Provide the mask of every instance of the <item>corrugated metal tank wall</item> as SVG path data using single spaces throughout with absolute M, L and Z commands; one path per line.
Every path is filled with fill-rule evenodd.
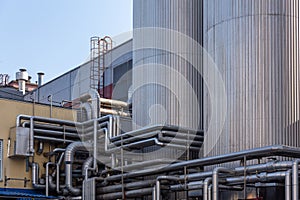
M 179 111 L 179 107 L 187 105 L 186 102 L 180 102 L 175 94 L 184 95 L 183 86 L 166 71 L 158 70 L 150 74 L 146 65 L 144 72 L 133 70 L 133 85 L 141 78 L 147 79 L 147 83 L 156 82 L 159 76 L 166 85 L 151 84 L 146 85 L 134 92 L 133 99 L 133 120 L 135 129 L 152 124 L 158 124 L 163 123 L 175 125 L 182 125 L 187 127 L 202 128 L 202 94 L 202 82 L 199 74 L 188 62 L 173 54 L 160 49 L 155 49 L 155 41 L 153 41 L 153 49 L 146 49 L 135 51 L 133 55 L 133 69 L 138 66 L 154 63 L 164 65 L 179 73 L 185 77 L 198 95 L 198 99 L 200 107 L 200 111 L 193 110 L 195 113 L 183 113 Z M 155 27 L 165 28 L 185 34 L 202 44 L 202 0 L 134 0 L 133 5 L 134 10 L 133 21 L 134 30 L 138 28 Z M 144 42 L 148 42 L 146 37 L 141 40 L 137 40 L 138 37 L 144 37 L 134 31 L 133 44 L 135 50 L 135 46 L 142 46 Z M 181 116 L 192 116 L 199 115 L 199 121 L 185 120 Z M 180 45 L 185 46 L 184 42 L 180 41 L 174 41 L 174 45 Z M 169 84 L 175 87 L 174 91 L 170 91 L 170 88 L 164 87 Z M 160 32 L 157 28 L 157 40 L 160 40 Z M 190 98 L 187 95 L 186 99 Z
M 221 0 L 204 0 L 204 46 L 215 62 L 219 69 L 224 81 L 227 94 L 227 114 L 225 124 L 220 137 L 211 135 L 207 137 L 215 137 L 216 144 L 205 144 L 205 155 L 216 155 L 268 145 L 281 144 L 295 146 L 300 146 L 300 128 L 299 124 L 300 114 L 300 101 L 299 28 L 299 0 Z M 210 115 L 207 111 L 203 119 L 208 120 Z M 205 104 L 210 100 L 205 96 Z

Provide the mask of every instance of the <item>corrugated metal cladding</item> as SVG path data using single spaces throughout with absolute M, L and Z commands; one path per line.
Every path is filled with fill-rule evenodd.
M 264 0 L 260 1 L 254 0 L 204 0 L 204 46 L 215 61 L 223 77 L 227 93 L 227 116 L 223 131 L 220 137 L 215 139 L 217 143 L 213 148 L 206 143 L 205 150 L 205 155 L 216 155 L 274 144 L 281 144 L 295 146 L 300 146 L 300 99 L 299 26 L 299 0 Z M 205 119 L 209 118 L 209 113 L 205 113 Z M 210 100 L 205 98 L 205 102 Z
M 134 91 L 133 96 L 133 115 L 134 129 L 152 124 L 159 124 L 163 123 L 175 125 L 179 124 L 187 127 L 202 128 L 203 121 L 202 116 L 202 83 L 201 76 L 189 63 L 173 53 L 168 52 L 161 49 L 155 49 L 155 41 L 153 41 L 153 49 L 146 49 L 134 51 L 133 55 L 133 85 L 136 84 L 138 79 L 147 79 L 148 84 Z M 202 45 L 202 0 L 134 0 L 134 12 L 133 21 L 134 30 L 138 28 L 153 27 L 158 27 L 155 37 L 157 37 L 157 41 L 161 39 L 159 27 L 173 30 L 187 35 Z M 187 79 L 190 86 L 192 86 L 194 91 L 198 97 L 197 102 L 191 102 L 196 105 L 200 105 L 199 112 L 195 109 L 190 114 L 189 111 L 180 112 L 178 109 L 188 105 L 189 97 L 187 94 L 184 100 L 177 97 L 182 96 L 188 93 L 185 86 L 177 78 L 181 75 Z M 146 66 L 142 72 L 134 69 L 139 66 L 152 63 L 165 66 L 173 70 L 180 75 L 170 75 L 169 71 L 151 68 L 153 66 Z M 142 46 L 143 42 L 149 42 L 145 36 L 142 40 L 136 40 L 136 38 L 144 37 L 134 31 L 133 44 L 135 50 L 135 46 Z M 199 121 L 187 120 L 188 116 L 199 115 Z M 174 44 L 184 47 L 186 44 L 179 40 L 174 42 Z M 172 90 L 167 86 L 172 85 Z M 166 41 L 164 45 L 169 45 Z M 161 84 L 152 84 L 159 82 Z

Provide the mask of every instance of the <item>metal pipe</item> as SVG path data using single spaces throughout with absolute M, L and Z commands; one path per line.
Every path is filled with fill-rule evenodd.
M 35 139 L 42 141 L 46 141 L 56 143 L 56 142 L 61 143 L 69 143 L 78 142 L 78 140 L 72 140 L 62 139 L 50 137 L 40 136 L 34 136 L 34 140 Z
M 130 183 L 125 183 L 123 186 L 122 184 L 106 186 L 104 187 L 98 187 L 97 189 L 97 193 L 102 193 L 100 194 L 109 193 L 120 192 L 122 191 L 122 187 L 127 190 L 139 189 L 148 187 L 153 186 L 155 185 L 156 181 L 157 180 L 145 180 L 141 181 L 138 181 Z
M 50 162 L 49 161 L 46 165 L 46 196 L 49 196 L 49 166 L 51 165 L 55 165 L 56 167 L 56 163 Z
M 110 109 L 100 108 L 100 112 L 104 114 L 109 114 L 122 116 L 126 117 L 130 117 L 130 114 L 122 111 L 114 110 Z
M 298 187 L 299 188 L 298 178 L 299 174 L 298 176 L 298 169 L 299 161 L 298 159 L 293 162 L 292 173 L 292 199 L 294 200 L 298 200 L 299 198 L 299 191 Z
M 98 131 L 97 127 L 98 123 L 95 119 L 94 121 L 94 139 L 93 144 L 94 150 L 93 159 L 94 157 L 93 162 L 93 169 L 90 170 L 97 170 L 97 134 L 98 132 L 97 129 Z
M 181 127 L 169 125 L 157 124 L 159 125 L 155 125 L 141 128 L 141 129 L 136 130 L 124 133 L 124 134 L 111 138 L 112 141 L 124 139 L 128 137 L 130 137 L 139 136 L 140 134 L 149 132 L 153 131 L 170 130 L 179 132 L 183 133 L 184 132 L 190 132 L 203 133 L 203 131 Z
M 90 157 L 83 163 L 82 168 L 82 174 L 85 180 L 89 179 L 88 178 L 88 171 L 92 166 L 94 159 L 94 157 Z
M 208 193 L 208 200 L 211 200 L 212 198 L 212 194 L 211 187 L 212 189 L 212 185 L 211 183 L 208 187 L 207 191 Z
M 43 135 L 58 136 L 62 136 L 78 139 L 80 138 L 78 134 L 66 132 L 63 132 L 50 130 L 34 129 L 34 133 L 36 134 Z
M 285 174 L 285 200 L 291 200 L 291 178 L 292 170 L 287 170 Z
M 42 154 L 44 149 L 44 143 L 43 142 L 39 142 L 39 146 L 38 144 L 39 148 L 37 152 L 38 155 Z
M 65 183 L 66 189 L 73 195 L 78 195 L 81 193 L 81 189 L 77 188 L 74 188 L 72 185 L 72 164 L 74 160 L 74 155 L 76 151 L 86 151 L 87 149 L 86 150 L 87 146 L 89 149 L 91 146 L 89 143 L 75 142 L 73 143 L 72 143 L 66 148 L 65 153 L 65 160 L 64 158 L 65 164 L 65 176 L 66 174 Z
M 52 125 L 48 123 L 48 124 L 35 123 L 35 128 L 37 129 L 50 130 L 59 131 L 63 131 L 72 133 L 76 134 L 81 130 L 78 130 L 75 128 L 71 126 L 59 125 Z M 29 128 L 31 123 L 26 121 L 22 123 L 22 127 L 26 127 Z
M 246 172 L 249 173 L 256 172 L 267 171 L 286 170 L 292 167 L 293 162 L 291 161 L 279 161 L 281 162 L 276 161 L 272 161 L 267 163 L 254 165 L 246 166 Z M 213 175 L 212 172 L 213 171 L 207 171 L 205 172 L 195 173 L 187 175 L 186 178 L 190 181 L 202 179 Z M 237 175 L 243 174 L 245 169 L 245 167 L 243 166 L 241 167 L 237 167 L 233 169 Z M 183 175 L 178 176 L 181 178 L 185 176 Z
M 212 198 L 213 196 L 213 200 L 218 200 L 219 196 L 218 191 L 219 193 L 219 173 L 228 173 L 234 175 L 235 171 L 222 167 L 218 167 L 213 170 L 212 182 L 213 192 Z
M 208 188 L 210 185 L 212 181 L 212 179 L 213 178 L 209 177 L 204 180 L 203 191 L 203 200 L 208 200 L 209 199 L 208 196 L 209 193 Z
M 174 162 L 174 160 L 164 159 L 156 159 L 154 160 L 149 160 L 141 162 L 133 163 L 134 164 L 125 165 L 123 168 L 124 171 L 135 170 L 145 167 L 152 166 L 159 164 L 169 164 L 173 162 Z M 113 171 L 111 170 L 117 171 L 121 171 L 121 167 L 117 167 L 113 168 L 112 166 L 112 169 L 102 171 L 101 173 L 102 175 L 107 174 L 107 173 Z
M 122 101 L 109 99 L 104 98 L 100 98 L 100 102 L 103 104 L 107 104 L 112 106 L 123 107 L 128 107 L 128 103 Z
M 27 153 L 32 154 L 34 153 L 34 117 L 30 117 L 30 123 L 29 138 L 29 152 Z
M 107 148 L 109 149 L 105 152 L 111 153 L 122 149 L 123 148 L 132 148 L 145 146 L 156 145 L 160 146 L 164 146 L 181 149 L 187 149 L 186 145 L 181 145 L 166 143 L 160 141 L 156 138 L 149 138 L 151 139 L 147 139 L 136 142 L 129 144 L 124 145 L 117 147 L 111 148 Z M 190 146 L 189 149 L 194 150 L 199 150 L 199 148 L 197 147 Z M 113 147 L 113 145 L 109 145 L 109 147 Z
M 156 200 L 161 200 L 160 192 L 161 190 L 160 184 L 161 185 L 160 181 L 163 180 L 175 181 L 179 181 L 180 180 L 179 177 L 171 176 L 158 176 L 156 179 L 155 189 L 155 193 L 157 194 L 153 195 L 156 197 Z
M 39 175 L 39 167 L 38 163 L 33 163 L 31 164 L 32 170 L 32 185 L 34 189 L 44 189 L 47 187 L 44 185 L 42 185 L 38 183 Z
M 151 195 L 153 190 L 152 186 L 151 188 L 146 188 L 135 190 L 127 191 L 123 192 L 126 194 L 124 194 L 121 192 L 109 193 L 97 195 L 96 199 L 110 200 L 121 199 L 123 195 L 127 198 L 131 198 L 143 196 L 147 195 Z
M 275 146 L 270 146 L 258 148 L 231 153 L 225 155 L 221 155 L 191 160 L 178 163 L 171 164 L 167 166 L 162 167 L 153 169 L 149 169 L 132 172 L 127 173 L 122 175 L 125 178 L 130 178 L 142 176 L 152 175 L 158 173 L 162 173 L 172 171 L 179 170 L 185 167 L 191 167 L 204 166 L 224 163 L 243 159 L 246 155 L 248 160 L 269 156 L 277 156 L 296 157 L 300 157 L 300 151 L 298 148 L 279 145 L 273 145 Z M 121 179 L 121 175 L 113 175 L 105 179 L 108 181 L 116 181 Z

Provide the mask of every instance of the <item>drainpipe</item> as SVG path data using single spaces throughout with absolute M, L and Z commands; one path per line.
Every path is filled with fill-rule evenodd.
M 291 200 L 291 178 L 292 170 L 290 169 L 291 170 L 287 170 L 285 176 L 285 200 Z
M 212 179 L 213 178 L 209 177 L 204 180 L 203 193 L 203 200 L 208 200 L 209 199 L 208 196 L 209 195 L 208 188 L 210 185 L 212 181 Z
M 218 196 L 219 188 L 219 173 L 227 173 L 232 174 L 236 173 L 232 170 L 222 167 L 218 167 L 213 170 L 212 184 L 213 186 L 213 200 L 218 200 L 219 194 Z
M 299 188 L 298 177 L 298 168 L 299 162 L 300 160 L 296 160 L 293 162 L 292 171 L 292 188 L 293 186 L 292 193 L 292 198 L 293 200 L 297 200 L 299 199 L 299 195 L 298 192 L 299 194 L 298 186 Z

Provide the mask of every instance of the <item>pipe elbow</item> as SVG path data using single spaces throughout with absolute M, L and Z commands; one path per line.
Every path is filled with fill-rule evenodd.
M 75 142 L 71 143 L 66 149 L 65 152 L 65 162 L 68 163 L 73 163 L 73 159 L 75 152 L 80 150 L 85 151 L 92 146 L 90 145 L 92 144 L 80 142 Z

